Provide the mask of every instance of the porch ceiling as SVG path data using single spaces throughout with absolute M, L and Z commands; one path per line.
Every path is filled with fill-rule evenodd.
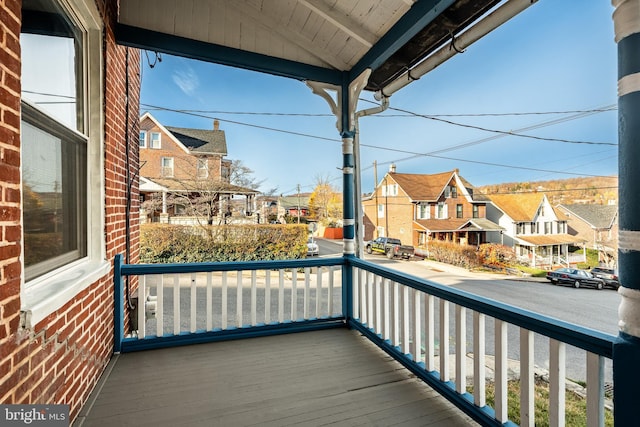
M 120 5 L 116 37 L 118 42 L 125 45 L 304 80 L 311 80 L 334 84 L 352 80 L 368 67 L 373 70 L 366 88 L 368 90 L 379 90 L 440 47 L 451 43 L 452 39 L 502 0 L 193 0 L 120 0 Z

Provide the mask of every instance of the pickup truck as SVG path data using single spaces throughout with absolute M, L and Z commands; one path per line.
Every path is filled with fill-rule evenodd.
M 368 254 L 375 252 L 385 254 L 389 259 L 393 259 L 395 257 L 401 257 L 407 259 L 411 258 L 414 254 L 414 246 L 402 245 L 399 239 L 387 237 L 379 237 L 374 240 L 367 242 L 365 246 L 365 249 Z

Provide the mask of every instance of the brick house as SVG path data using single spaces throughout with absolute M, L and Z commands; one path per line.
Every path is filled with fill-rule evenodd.
M 418 254 L 426 254 L 429 240 L 443 240 L 465 245 L 478 245 L 489 241 L 488 234 L 499 234 L 501 230 L 499 226 L 486 218 L 487 197 L 477 192 L 471 184 L 459 175 L 458 170 L 434 174 L 407 174 L 397 173 L 393 165 L 390 170 L 383 178 L 372 193 L 363 203 L 366 222 L 374 225 L 374 237 L 385 236 L 400 238 L 403 243 L 413 244 Z
M 219 128 L 219 120 L 214 120 L 212 129 L 198 129 L 163 126 L 148 111 L 140 119 L 139 145 L 140 149 L 140 190 L 143 207 L 141 214 L 142 221 L 181 223 L 203 223 L 226 220 L 233 215 L 244 218 L 256 212 L 254 198 L 258 191 L 231 184 L 233 162 L 225 158 L 227 151 L 225 132 Z M 245 199 L 240 208 L 231 199 L 235 196 L 243 196 Z
M 599 257 L 599 261 L 606 265 L 614 265 L 617 258 L 618 244 L 617 240 L 618 236 L 618 206 L 614 205 L 580 204 L 561 204 L 556 207 L 568 217 L 568 234 L 575 236 L 586 242 L 587 247 L 598 250 Z
M 59 403 L 69 405 L 71 420 L 75 419 L 113 354 L 114 328 L 113 258 L 121 253 L 132 262 L 137 262 L 139 230 L 137 215 L 129 215 L 138 210 L 138 111 L 140 87 L 139 51 L 116 44 L 113 30 L 116 22 L 116 2 L 101 0 L 71 0 L 61 1 L 5 0 L 0 2 L 0 34 L 1 46 L 0 73 L 0 249 L 0 402 L 6 404 L 29 403 Z M 129 296 L 135 290 L 136 282 L 128 283 Z
M 534 267 L 560 265 L 566 265 L 584 260 L 584 255 L 572 258 L 569 252 L 570 247 L 583 244 L 583 239 L 569 234 L 567 224 L 568 217 L 560 210 L 552 207 L 546 195 L 539 193 L 527 193 L 523 194 L 498 194 L 490 196 L 491 202 L 487 207 L 487 218 L 504 227 L 504 234 L 500 236 L 501 240 L 496 242 L 513 247 L 519 260 Z

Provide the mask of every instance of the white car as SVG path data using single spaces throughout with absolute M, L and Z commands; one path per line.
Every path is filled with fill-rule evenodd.
M 307 242 L 307 256 L 318 256 L 319 254 L 319 248 L 313 236 L 310 236 Z

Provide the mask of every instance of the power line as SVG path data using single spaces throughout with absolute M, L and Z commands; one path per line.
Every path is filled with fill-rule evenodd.
M 172 112 L 210 119 L 216 119 L 222 122 L 240 125 L 265 130 L 309 138 L 341 143 L 341 140 L 308 134 L 280 129 L 259 125 L 225 119 L 222 119 L 218 117 L 209 116 L 204 114 L 189 112 L 186 110 L 179 110 L 145 104 L 140 104 L 143 106 L 159 110 Z
M 469 128 L 499 134 L 505 136 L 513 136 L 538 140 L 547 141 L 569 143 L 575 144 L 604 145 L 617 146 L 617 143 L 585 141 L 580 141 L 557 138 L 540 137 L 518 133 L 519 132 L 535 129 L 546 126 L 572 120 L 605 111 L 610 111 L 610 109 L 592 110 L 578 113 L 572 116 L 553 120 L 545 123 L 532 126 L 513 131 L 505 131 L 487 128 L 474 125 L 460 123 L 438 117 L 421 114 L 402 109 L 390 107 L 391 109 L 412 115 L 461 127 Z
M 360 146 L 370 148 L 399 153 L 409 154 L 412 156 L 409 157 L 379 164 L 380 165 L 395 163 L 420 157 L 430 157 L 469 163 L 508 168 L 527 170 L 550 173 L 556 173 L 580 176 L 590 176 L 597 177 L 601 175 L 594 175 L 574 173 L 563 171 L 558 171 L 520 166 L 514 166 L 502 164 L 447 157 L 428 153 L 420 153 L 412 151 L 360 143 Z M 143 106 L 160 110 L 183 114 L 210 119 L 217 119 L 223 122 L 229 123 L 282 133 L 333 142 L 341 143 L 341 140 L 296 132 L 264 126 L 214 117 L 199 113 L 188 112 L 185 110 L 174 109 L 146 104 L 140 104 Z M 480 143 L 476 141 L 469 143 L 465 143 L 465 145 Z M 491 139 L 507 135 L 501 135 L 490 137 Z M 369 169 L 372 167 L 362 168 L 362 172 Z M 534 126 L 541 127 L 542 123 Z M 439 150 L 440 153 L 448 149 Z M 511 136 L 516 134 L 507 133 Z M 484 142 L 486 138 L 480 141 Z

